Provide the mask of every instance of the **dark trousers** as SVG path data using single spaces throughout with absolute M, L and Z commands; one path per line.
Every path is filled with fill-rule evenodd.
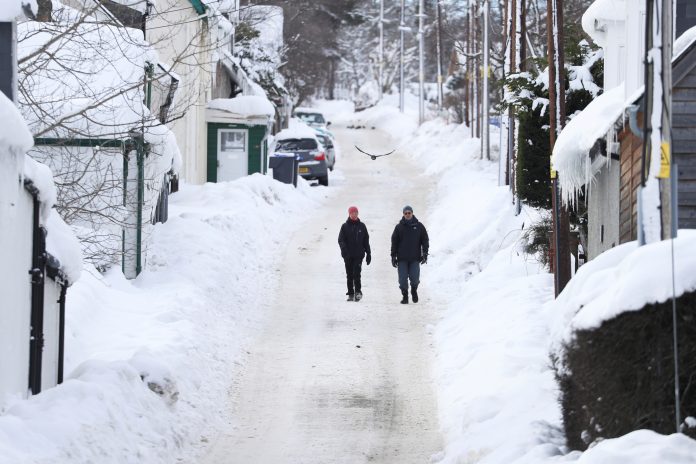
M 349 257 L 344 259 L 347 281 L 347 289 L 349 295 L 353 295 L 357 292 L 361 292 L 361 272 L 362 258 Z
M 398 273 L 399 287 L 403 290 L 408 290 L 408 282 L 410 279 L 411 288 L 417 288 L 419 284 L 420 266 L 419 261 L 398 261 Z

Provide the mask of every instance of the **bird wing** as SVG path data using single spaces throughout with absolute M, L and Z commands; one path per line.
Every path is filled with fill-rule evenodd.
M 364 151 L 355 145 L 354 146 L 355 148 L 362 153 L 373 158 L 373 159 L 378 157 L 387 156 L 395 152 L 395 150 L 393 150 L 387 153 L 378 155 L 374 155 Z

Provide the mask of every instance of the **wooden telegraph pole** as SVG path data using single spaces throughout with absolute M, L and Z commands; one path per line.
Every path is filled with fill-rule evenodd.
M 565 119 L 565 93 L 564 70 L 563 35 L 563 0 L 547 0 L 547 44 L 549 63 L 549 107 L 550 129 L 550 152 L 552 152 L 557 136 L 563 128 Z M 569 220 L 567 208 L 563 206 L 560 197 L 558 181 L 558 174 L 551 165 L 553 231 L 553 264 L 555 295 L 559 295 L 569 281 L 571 272 L 569 237 Z

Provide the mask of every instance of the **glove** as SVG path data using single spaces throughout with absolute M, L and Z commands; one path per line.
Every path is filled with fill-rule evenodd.
M 420 260 L 420 264 L 426 264 L 427 262 L 428 255 L 426 254 L 422 256 Z
M 391 261 L 393 267 L 397 267 L 397 262 L 398 264 L 397 258 L 396 256 L 392 256 Z
M 341 250 L 341 255 L 343 259 L 346 259 L 348 256 L 348 254 L 346 250 L 342 249 Z
M 366 257 L 366 265 L 370 265 L 371 261 L 371 254 L 367 254 Z

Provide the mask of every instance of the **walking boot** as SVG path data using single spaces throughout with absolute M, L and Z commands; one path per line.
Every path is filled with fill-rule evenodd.
M 417 291 L 417 286 L 411 288 L 411 294 L 413 303 L 417 303 L 419 300 L 418 294 Z
M 352 294 L 348 294 L 347 302 L 348 301 L 355 301 L 355 296 Z
M 403 304 L 407 304 L 409 303 L 408 296 L 408 291 L 402 289 L 402 299 L 400 303 Z
M 363 295 L 362 296 L 362 292 L 358 290 L 355 294 L 355 298 L 354 298 L 356 302 L 361 300 Z

